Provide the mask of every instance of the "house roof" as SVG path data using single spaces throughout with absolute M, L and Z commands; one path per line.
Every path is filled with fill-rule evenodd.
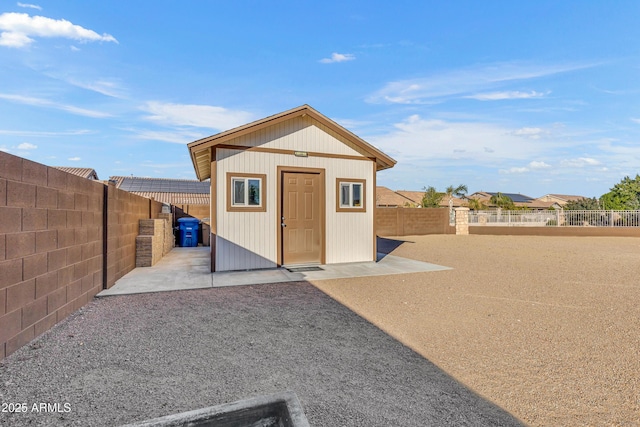
M 130 176 L 112 176 L 109 180 L 114 182 L 116 187 L 123 190 L 164 203 L 175 204 L 206 205 L 210 204 L 210 183 L 194 180 L 180 179 L 158 178 L 132 177 Z
M 421 204 L 425 193 L 424 191 L 417 191 L 397 190 L 397 193 L 411 200 L 414 204 L 419 205 Z M 453 207 L 457 207 L 466 206 L 466 202 L 462 199 L 457 197 L 452 197 Z M 449 200 L 445 195 L 439 204 L 440 206 L 445 207 L 449 207 Z
M 376 186 L 376 206 L 404 206 L 407 204 L 415 205 L 416 203 L 412 200 L 386 187 L 382 186 Z
M 229 130 L 189 143 L 188 147 L 196 174 L 199 180 L 204 180 L 211 177 L 211 148 L 235 138 L 273 125 L 297 117 L 307 115 L 320 122 L 355 145 L 360 152 L 367 157 L 371 157 L 375 159 L 377 166 L 377 171 L 393 167 L 396 161 L 359 137 L 306 104 Z
M 401 190 L 397 190 L 396 192 L 404 197 L 409 199 L 415 204 L 421 204 L 424 196 L 425 191 L 413 191 Z
M 159 178 L 131 177 L 125 176 L 113 176 L 109 179 L 115 182 L 117 188 L 131 192 L 145 192 L 168 193 L 179 193 L 206 194 L 210 194 L 210 184 L 207 182 L 203 182 L 195 180 Z
M 549 194 L 540 197 L 537 199 L 541 200 L 552 199 L 556 199 L 567 202 L 572 201 L 581 200 L 587 198 L 584 196 L 575 195 L 553 194 Z
M 542 209 L 548 209 L 554 206 L 559 206 L 558 202 L 552 201 L 542 201 L 538 199 L 534 199 L 530 204 L 527 205 L 531 207 L 531 208 Z
M 54 168 L 58 169 L 65 172 L 85 178 L 93 180 L 99 180 L 97 173 L 94 169 L 90 168 L 67 167 L 59 166 L 55 166 Z
M 210 205 L 210 194 L 175 193 L 149 192 L 131 192 L 133 193 L 146 198 L 151 198 L 159 202 L 175 205 L 187 204 L 190 205 Z
M 508 197 L 515 203 L 528 203 L 534 200 L 534 198 L 521 194 L 517 193 L 509 193 L 501 192 L 502 195 Z M 498 194 L 498 192 L 488 192 L 480 191 L 473 194 L 467 197 L 475 197 L 484 198 L 488 199 Z

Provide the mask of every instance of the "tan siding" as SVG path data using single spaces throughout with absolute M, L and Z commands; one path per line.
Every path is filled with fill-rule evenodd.
M 332 131 L 327 127 L 307 116 L 292 119 L 251 133 L 247 135 L 229 140 L 228 145 L 258 146 L 262 148 L 281 149 L 347 155 L 360 155 L 353 144 Z
M 257 153 L 239 152 L 237 150 L 219 149 L 217 157 L 218 161 L 217 170 L 218 183 L 226 183 L 225 177 L 227 172 L 261 173 L 266 175 L 266 212 L 226 212 L 226 206 L 227 190 L 225 185 L 218 185 L 217 199 L 218 211 L 218 228 L 216 253 L 217 257 L 216 267 L 217 271 L 248 269 L 254 269 L 275 267 L 275 226 L 274 221 L 275 215 L 275 172 L 269 172 L 268 157 Z
M 327 263 L 332 263 L 366 261 L 372 261 L 373 245 L 372 239 L 374 199 L 373 184 L 374 162 L 341 161 L 332 163 L 333 173 L 329 173 L 327 178 L 331 185 L 331 195 L 326 196 L 328 200 L 327 225 Z M 366 212 L 336 212 L 336 178 L 345 178 L 366 179 Z
M 217 149 L 217 174 L 218 182 L 225 182 L 226 172 L 240 172 L 266 174 L 266 212 L 226 212 L 226 186 L 219 185 L 217 194 L 218 216 L 218 230 L 216 252 L 216 267 L 217 271 L 276 267 L 277 261 L 277 244 L 279 220 L 277 216 L 277 166 L 290 166 L 325 169 L 326 207 L 326 263 L 335 263 L 372 260 L 373 246 L 372 242 L 374 198 L 373 183 L 374 163 L 354 160 L 315 157 L 301 158 L 290 155 L 225 149 Z M 337 177 L 367 179 L 366 194 L 367 213 L 336 212 L 336 200 L 335 185 Z M 238 145 L 248 145 L 270 137 L 277 137 L 284 132 L 277 125 L 275 130 L 266 129 L 259 132 L 266 135 L 250 134 L 238 140 Z M 288 143 L 304 145 L 305 135 L 298 135 L 294 133 L 286 136 L 293 139 Z M 290 146 L 286 148 L 300 150 L 299 146 Z M 312 150 L 320 151 L 317 144 Z M 343 143 L 333 140 L 338 145 Z

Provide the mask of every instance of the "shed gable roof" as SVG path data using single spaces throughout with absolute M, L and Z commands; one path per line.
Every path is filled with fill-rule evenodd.
M 323 124 L 355 145 L 364 156 L 374 158 L 377 166 L 377 171 L 393 167 L 396 161 L 348 130 L 336 123 L 309 106 L 305 105 L 271 116 L 189 143 L 188 147 L 196 174 L 199 180 L 204 180 L 211 177 L 211 148 L 236 138 L 293 118 L 307 115 Z

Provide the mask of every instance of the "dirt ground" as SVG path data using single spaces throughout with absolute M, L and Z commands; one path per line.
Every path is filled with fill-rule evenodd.
M 471 236 L 436 235 L 397 238 L 404 241 L 391 254 L 451 267 L 446 271 L 316 282 L 317 287 L 416 351 L 459 381 L 528 424 L 537 426 L 582 425 L 640 425 L 640 238 L 598 237 Z

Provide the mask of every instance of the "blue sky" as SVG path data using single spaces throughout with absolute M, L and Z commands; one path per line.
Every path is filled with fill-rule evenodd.
M 442 190 L 448 185 L 466 184 L 470 191 L 501 191 L 537 196 L 554 193 L 600 196 L 624 176 L 640 174 L 640 1 L 627 1 L 329 1 L 320 2 L 298 1 L 123 1 L 93 2 L 70 0 L 62 2 L 0 2 L 0 149 L 47 165 L 93 167 L 103 180 L 112 175 L 195 178 L 185 143 L 307 103 L 398 160 L 396 167 L 378 174 L 378 183 L 393 189 L 419 190 L 430 185 Z

